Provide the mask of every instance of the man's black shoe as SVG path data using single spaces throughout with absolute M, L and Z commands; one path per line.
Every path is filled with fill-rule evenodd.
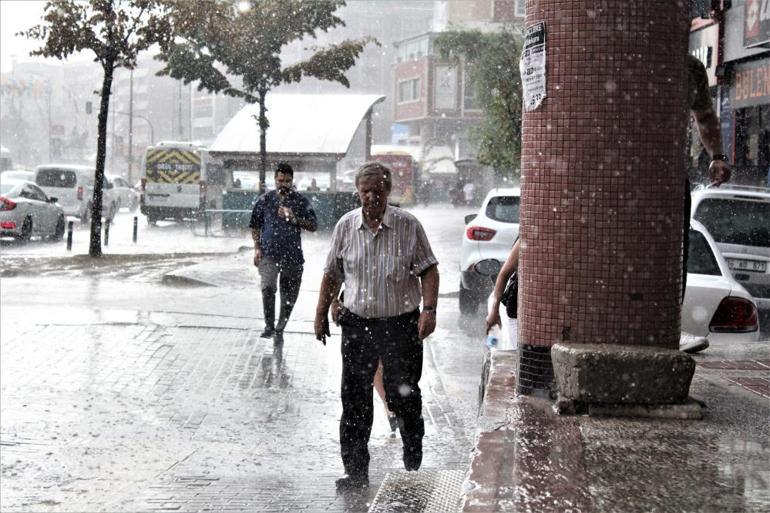
M 273 327 L 267 326 L 266 326 L 262 333 L 260 335 L 261 338 L 271 338 L 275 334 L 275 330 Z
M 420 468 L 422 460 L 422 440 L 420 439 L 413 440 L 407 444 L 404 438 L 403 458 L 404 466 L 407 471 L 416 471 Z
M 369 487 L 369 480 L 367 476 L 345 475 L 335 481 L 336 489 L 341 492 L 348 491 L 361 490 Z

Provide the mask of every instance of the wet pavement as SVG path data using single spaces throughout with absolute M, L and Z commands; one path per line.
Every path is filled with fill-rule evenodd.
M 251 253 L 237 248 L 250 245 L 248 235 L 200 242 L 184 225 L 154 227 L 153 247 L 119 246 L 112 238 L 106 257 L 96 263 L 83 256 L 69 256 L 42 243 L 3 248 L 0 354 L 0 462 L 3 511 L 366 511 L 387 472 L 402 469 L 400 439 L 392 437 L 380 402 L 375 398 L 375 420 L 370 445 L 372 486 L 365 494 L 337 496 L 333 480 L 342 473 L 338 443 L 340 355 L 338 329 L 326 348 L 313 339 L 312 322 L 321 274 L 320 264 L 307 264 L 301 295 L 281 347 L 257 336 L 262 327 L 257 274 L 250 262 Z M 466 471 L 472 446 L 482 351 L 480 338 L 469 338 L 467 330 L 480 330 L 480 318 L 458 330 L 457 300 L 445 299 L 440 305 L 439 327 L 427 342 L 422 383 L 426 429 L 424 471 Z M 326 254 L 328 233 L 305 237 L 305 255 Z M 435 228 L 436 238 L 457 242 L 463 227 L 450 221 Z M 452 245 L 438 242 L 433 244 L 450 277 Z M 163 245 L 179 248 L 174 257 L 162 254 Z M 468 212 L 450 210 L 459 219 Z
M 489 385 L 463 507 L 464 512 L 521 511 L 554 512 L 770 512 L 770 400 L 761 387 L 741 385 L 766 382 L 770 375 L 769 343 L 765 341 L 740 346 L 713 344 L 707 351 L 694 356 L 698 364 L 689 395 L 705 405 L 705 418 L 701 420 L 640 419 L 558 415 L 553 411 L 552 402 L 541 398 L 516 396 L 511 392 L 515 379 L 515 353 L 501 351 L 494 353 Z
M 742 346 L 714 345 L 695 357 L 698 364 L 691 395 L 708 405 L 703 422 L 557 417 L 544 399 L 514 397 L 510 352 L 498 351 L 501 361 L 491 369 L 499 392 L 485 403 L 484 417 L 476 418 L 482 354 L 482 316 L 462 317 L 457 308 L 458 250 L 463 216 L 472 210 L 443 207 L 418 210 L 439 259 L 442 280 L 437 332 L 426 341 L 423 388 L 426 437 L 423 469 L 410 488 L 402 473 L 400 439 L 392 438 L 378 398 L 370 447 L 372 487 L 364 494 L 336 495 L 333 482 L 342 471 L 338 453 L 339 385 L 339 329 L 325 348 L 312 338 L 312 320 L 321 274 L 319 259 L 328 249 L 328 232 L 303 237 L 307 260 L 301 295 L 281 347 L 257 336 L 262 326 L 257 272 L 250 263 L 250 237 L 199 237 L 189 225 L 162 224 L 148 229 L 135 246 L 130 240 L 130 215 L 121 213 L 104 258 L 96 262 L 85 256 L 85 241 L 68 255 L 62 244 L 36 242 L 23 246 L 0 244 L 0 503 L 3 511 L 367 511 L 383 481 L 397 482 L 406 497 L 436 476 L 473 470 L 463 489 L 470 492 L 465 511 L 770 511 L 770 419 L 768 341 Z M 377 511 L 416 511 L 406 504 L 379 505 Z

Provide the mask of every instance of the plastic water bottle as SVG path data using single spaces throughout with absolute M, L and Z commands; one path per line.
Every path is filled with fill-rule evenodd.
M 486 340 L 486 344 L 489 349 L 497 348 L 500 337 L 500 328 L 497 326 L 493 326 L 490 330 L 487 336 Z

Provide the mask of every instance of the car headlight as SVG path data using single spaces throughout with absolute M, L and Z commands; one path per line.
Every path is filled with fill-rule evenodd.
M 474 265 L 474 270 L 478 273 L 482 275 L 488 276 L 492 276 L 498 274 L 501 268 L 502 264 L 498 260 L 494 259 L 487 259 L 479 262 Z

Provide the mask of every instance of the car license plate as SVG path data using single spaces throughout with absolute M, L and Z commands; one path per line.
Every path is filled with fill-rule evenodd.
M 767 263 L 763 261 L 752 260 L 742 259 L 734 259 L 730 258 L 732 259 L 727 259 L 729 268 L 735 271 L 741 271 L 758 272 L 762 273 L 766 272 L 767 268 Z

